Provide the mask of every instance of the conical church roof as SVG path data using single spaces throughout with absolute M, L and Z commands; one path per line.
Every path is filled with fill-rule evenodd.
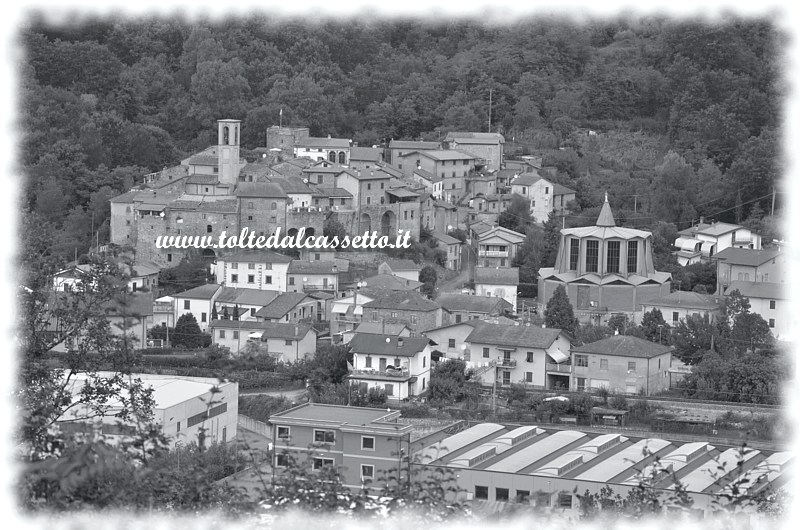
M 597 220 L 596 226 L 601 227 L 612 227 L 616 226 L 615 220 L 608 201 L 608 197 L 606 192 L 605 197 L 605 201 L 603 205 Z

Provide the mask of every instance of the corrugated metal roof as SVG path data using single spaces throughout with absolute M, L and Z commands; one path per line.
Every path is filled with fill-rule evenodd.
M 519 451 L 516 452 L 486 468 L 487 470 L 509 472 L 516 473 L 529 466 L 548 457 L 553 453 L 574 443 L 588 436 L 584 433 L 576 431 L 567 430 L 557 432 L 535 442 Z

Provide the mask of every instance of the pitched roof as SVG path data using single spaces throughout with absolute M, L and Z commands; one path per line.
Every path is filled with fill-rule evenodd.
M 312 328 L 309 324 L 280 323 L 256 321 L 228 320 L 221 319 L 211 321 L 210 327 L 214 328 L 237 329 L 260 330 L 262 331 L 261 341 L 269 338 L 287 340 L 300 340 L 305 337 Z
M 615 227 L 616 225 L 614 217 L 608 202 L 608 198 L 607 194 L 606 194 L 604 203 L 599 214 L 595 225 L 599 227 Z
M 190 176 L 186 180 L 186 184 L 205 184 L 209 185 L 216 184 L 220 181 L 219 180 L 217 175 L 211 175 L 195 174 Z
M 218 290 L 222 289 L 221 285 L 215 284 L 206 284 L 188 290 L 183 292 L 172 295 L 175 298 L 185 298 L 205 300 L 211 300 Z
M 276 184 L 287 194 L 291 193 L 298 194 L 309 194 L 313 192 L 310 187 L 300 179 L 296 177 L 282 178 L 276 178 L 274 177 L 269 179 L 272 184 Z
M 458 239 L 454 237 L 444 233 L 436 231 L 432 231 L 432 237 L 441 242 L 448 245 L 455 244 L 461 244 L 462 242 Z
M 305 293 L 280 293 L 272 302 L 258 310 L 254 316 L 265 318 L 282 318 L 307 297 Z
M 264 306 L 269 304 L 278 296 L 278 292 L 274 291 L 244 288 L 223 287 L 222 291 L 218 295 L 214 302 L 229 304 L 237 304 L 259 306 Z
M 437 142 L 417 141 L 392 140 L 389 145 L 389 149 L 402 149 L 425 150 L 436 150 L 441 148 L 441 143 Z
M 350 148 L 350 140 L 341 138 L 307 137 L 308 138 L 301 139 L 295 142 L 295 147 L 314 148 L 335 148 L 339 149 Z
M 509 285 L 519 285 L 519 268 L 502 268 L 480 267 L 476 267 L 474 280 L 476 284 Z
M 771 249 L 761 250 L 738 248 L 729 247 L 715 254 L 715 259 L 724 260 L 727 264 L 757 267 L 773 259 L 783 253 L 777 249 Z
M 651 358 L 674 350 L 671 346 L 665 346 L 647 340 L 632 336 L 620 335 L 616 335 L 595 342 L 572 348 L 572 351 L 576 353 L 588 353 L 626 357 Z
M 433 311 L 440 308 L 439 304 L 427 298 L 421 294 L 415 291 L 396 291 L 367 303 L 362 307 L 376 309 L 394 309 L 412 311 Z
M 565 195 L 574 194 L 577 192 L 558 183 L 553 183 L 553 196 L 561 195 Z
M 451 141 L 455 140 L 461 143 L 488 144 L 505 143 L 505 140 L 502 134 L 498 133 L 476 132 L 450 132 L 445 136 L 445 141 Z
M 362 283 L 368 288 L 379 289 L 385 289 L 395 291 L 406 291 L 415 290 L 421 286 L 422 282 L 411 280 L 394 275 L 388 274 L 380 274 L 364 279 Z
M 499 297 L 477 296 L 455 293 L 442 293 L 436 300 L 444 309 L 450 312 L 457 311 L 477 312 L 489 314 L 492 313 L 502 313 L 504 309 L 512 309 L 512 305 L 504 299 Z
M 475 156 L 456 149 L 443 150 L 439 149 L 440 150 L 428 150 L 412 151 L 408 153 L 404 153 L 401 157 L 404 158 L 412 156 L 416 153 L 423 156 L 439 161 L 462 160 L 470 160 L 478 158 Z
M 349 270 L 349 261 L 344 259 L 335 259 L 331 260 L 308 261 L 304 260 L 292 260 L 288 269 L 288 274 L 331 274 L 341 272 L 345 272 Z
M 510 185 L 530 186 L 542 179 L 539 174 L 535 172 L 528 173 L 522 174 L 510 181 Z
M 777 283 L 733 281 L 725 291 L 725 296 L 730 295 L 734 290 L 738 290 L 741 295 L 750 298 L 781 300 L 790 298 L 785 284 Z
M 323 161 L 303 169 L 303 173 L 327 173 L 338 174 L 349 169 L 345 166 L 341 165 Z
M 434 183 L 439 182 L 443 179 L 438 176 L 433 174 L 426 170 L 421 168 L 416 168 L 418 169 L 414 169 L 413 173 L 429 181 Z
M 372 161 L 377 162 L 381 160 L 382 151 L 380 148 L 364 147 L 352 147 L 350 151 L 350 160 L 359 160 Z
M 412 331 L 404 324 L 381 322 L 361 322 L 355 329 L 355 333 L 379 335 L 390 335 L 397 336 L 405 330 Z
M 343 188 L 336 188 L 314 187 L 312 193 L 312 197 L 344 198 L 351 198 L 353 197 L 352 193 L 347 190 Z
M 244 197 L 280 198 L 286 198 L 287 196 L 283 189 L 278 184 L 272 183 L 238 182 L 234 192 L 235 196 Z
M 235 262 L 252 263 L 290 263 L 293 259 L 288 256 L 266 249 L 260 250 L 245 250 L 222 256 L 219 260 L 231 263 Z
M 409 259 L 388 259 L 382 262 L 389 266 L 390 269 L 395 272 L 398 271 L 418 271 L 421 269 L 420 265 Z
M 391 335 L 360 333 L 355 333 L 349 344 L 351 352 L 359 354 L 370 354 L 392 356 L 411 357 L 423 351 L 428 344 L 429 340 L 424 337 L 399 337 L 395 335 Z
M 538 326 L 523 326 L 494 324 L 481 321 L 477 321 L 472 332 L 467 337 L 465 341 L 470 343 L 489 344 L 503 346 L 526 347 L 545 349 L 549 348 L 562 332 L 559 328 L 542 328 Z
M 664 296 L 644 302 L 644 305 L 650 306 L 683 307 L 691 309 L 716 310 L 721 308 L 723 304 L 723 297 L 717 296 L 685 291 L 676 291 Z

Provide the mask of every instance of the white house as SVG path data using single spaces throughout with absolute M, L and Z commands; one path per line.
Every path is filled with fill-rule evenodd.
M 287 256 L 266 250 L 242 252 L 217 259 L 214 271 L 217 283 L 225 286 L 285 292 L 287 283 L 287 273 L 291 258 Z
M 422 267 L 409 259 L 390 259 L 381 263 L 378 268 L 378 274 L 389 274 L 415 281 L 419 281 L 419 273 Z
M 296 141 L 293 150 L 294 158 L 306 157 L 318 161 L 327 161 L 344 165 L 348 164 L 350 159 L 351 139 L 332 138 L 308 137 Z
M 516 176 L 510 183 L 511 193 L 521 195 L 529 201 L 531 214 L 536 222 L 543 223 L 547 221 L 551 212 L 558 214 L 565 212 L 568 203 L 576 198 L 576 192 L 559 184 L 547 180 L 539 176 L 538 171 L 534 171 Z
M 717 222 L 710 224 L 704 223 L 702 217 L 699 224 L 679 232 L 674 246 L 680 249 L 675 252 L 678 259 L 678 263 L 683 266 L 702 260 L 706 260 L 727 248 L 738 248 L 758 250 L 762 248 L 762 240 L 760 235 L 752 232 L 747 228 L 737 225 Z
M 174 295 L 174 312 L 173 322 L 176 323 L 181 316 L 187 313 L 193 314 L 202 331 L 206 331 L 210 322 L 213 308 L 213 303 L 217 295 L 222 289 L 222 285 L 212 284 L 205 284 Z
M 476 232 L 481 231 L 477 237 L 477 249 L 478 265 L 484 267 L 492 267 L 509 268 L 517 253 L 519 247 L 525 239 L 525 235 L 499 226 L 491 227 L 485 230 L 477 223 L 470 228 Z
M 475 288 L 475 294 L 482 296 L 494 296 L 503 298 L 512 305 L 515 310 L 517 306 L 517 291 L 519 283 L 519 268 L 504 268 L 476 267 L 474 280 Z
M 470 361 L 494 367 L 497 382 L 506 385 L 514 383 L 523 383 L 549 389 L 558 387 L 569 388 L 571 366 L 567 362 L 570 357 L 570 338 L 560 330 L 529 325 L 506 325 L 475 321 L 473 330 L 465 340 Z
M 773 335 L 777 340 L 786 341 L 792 341 L 795 335 L 794 328 L 797 324 L 797 319 L 792 316 L 790 299 L 785 284 L 766 282 L 753 282 L 735 281 L 730 283 L 725 292 L 726 297 L 735 290 L 739 290 L 740 294 L 748 298 L 751 306 L 750 311 L 760 315 L 768 324 Z
M 349 343 L 353 357 L 353 368 L 348 377 L 351 383 L 362 389 L 377 388 L 384 390 L 389 400 L 402 400 L 419 395 L 426 390 L 430 381 L 431 350 L 428 339 L 424 337 L 404 337 L 389 335 L 356 334 Z

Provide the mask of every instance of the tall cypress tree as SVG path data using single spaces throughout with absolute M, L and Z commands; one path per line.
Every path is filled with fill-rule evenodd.
M 546 326 L 550 328 L 558 328 L 567 332 L 572 335 L 574 335 L 577 323 L 572 307 L 564 286 L 560 284 L 555 290 L 553 295 L 547 303 L 544 314 Z

